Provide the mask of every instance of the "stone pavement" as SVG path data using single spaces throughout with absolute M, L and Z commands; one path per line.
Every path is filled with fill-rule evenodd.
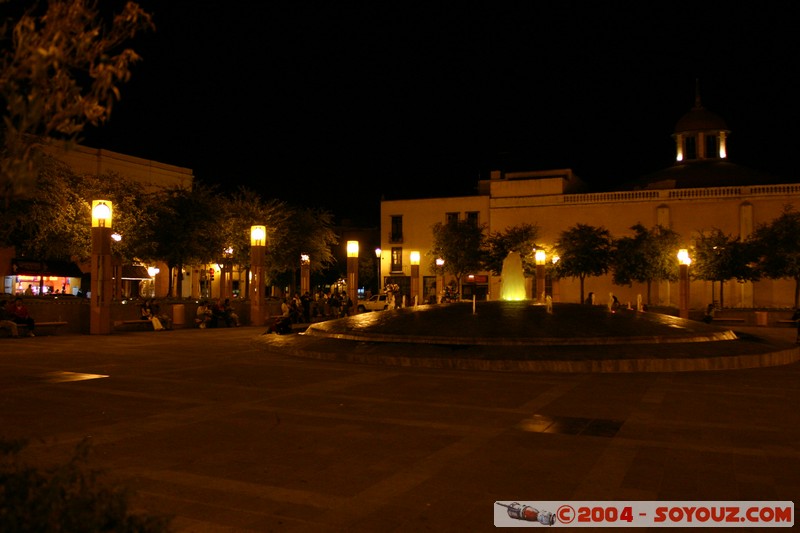
M 337 358 L 300 357 L 304 336 L 261 335 L 263 328 L 247 328 L 118 333 L 108 336 L 59 335 L 0 340 L 0 437 L 32 439 L 26 456 L 37 465 L 65 459 L 85 437 L 94 444 L 91 464 L 136 491 L 135 509 L 172 515 L 174 532 L 355 531 L 491 531 L 496 501 L 659 500 L 798 501 L 800 479 L 800 363 L 725 371 L 595 373 L 501 372 L 353 363 L 348 356 L 365 345 L 349 342 L 325 345 L 328 354 L 340 350 Z M 741 328 L 777 344 L 794 341 L 794 329 Z

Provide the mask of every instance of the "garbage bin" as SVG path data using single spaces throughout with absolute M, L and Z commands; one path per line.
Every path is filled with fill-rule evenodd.
M 173 326 L 181 326 L 185 325 L 185 304 L 174 304 L 172 308 L 173 314 Z
M 762 311 L 760 312 L 755 312 L 755 317 L 756 325 L 759 326 L 767 326 L 768 324 L 768 312 Z

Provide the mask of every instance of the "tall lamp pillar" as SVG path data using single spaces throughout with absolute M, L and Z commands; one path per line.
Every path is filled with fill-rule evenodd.
M 358 265 L 359 243 L 358 241 L 347 241 L 346 247 L 347 249 L 347 289 L 349 297 L 353 303 L 353 307 L 356 307 L 358 300 L 357 289 L 358 291 Z
M 250 285 L 250 319 L 251 325 L 262 326 L 265 324 L 266 291 L 265 272 L 265 256 L 266 248 L 265 244 L 266 232 L 265 226 L 259 225 L 251 226 L 251 275 L 252 277 Z
M 420 251 L 410 251 L 411 277 L 411 299 L 414 306 L 418 305 L 418 303 L 420 292 Z
M 444 296 L 444 267 L 445 261 L 442 257 L 435 259 L 436 267 L 436 279 L 437 299 L 437 303 L 441 303 Z
M 545 251 L 541 249 L 537 249 L 535 252 L 536 276 L 536 293 L 535 298 L 541 302 L 545 302 L 545 266 L 546 256 Z
M 111 334 L 111 301 L 113 294 L 112 264 L 111 255 L 112 215 L 112 203 L 107 200 L 93 200 L 92 205 L 91 231 L 92 241 L 91 273 L 90 326 L 90 334 Z
M 301 281 L 300 286 L 301 294 L 310 294 L 310 258 L 308 254 L 301 254 L 301 260 L 300 258 L 301 268 Z
M 687 249 L 680 249 L 678 253 L 679 267 L 679 314 L 680 318 L 688 319 L 689 313 L 688 314 L 690 297 L 689 288 L 689 266 L 692 262 Z
M 381 294 L 381 270 L 382 248 L 377 248 L 375 249 L 377 268 L 377 294 Z
M 220 265 L 220 299 L 224 301 L 227 298 L 231 298 L 233 295 L 233 247 L 228 247 L 223 252 L 222 261 Z

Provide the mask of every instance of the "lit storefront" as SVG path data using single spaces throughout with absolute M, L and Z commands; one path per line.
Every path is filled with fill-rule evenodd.
M 41 261 L 22 259 L 13 259 L 11 265 L 12 275 L 4 276 L 4 292 L 8 294 L 32 295 L 36 296 L 62 294 L 77 295 L 81 288 L 81 282 L 83 275 L 82 271 L 75 263 L 64 261 Z

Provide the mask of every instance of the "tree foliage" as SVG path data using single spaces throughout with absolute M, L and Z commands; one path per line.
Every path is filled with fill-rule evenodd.
M 27 445 L 26 441 L 0 441 L 0 530 L 5 532 L 48 531 L 91 533 L 109 531 L 124 533 L 153 533 L 170 531 L 171 517 L 135 514 L 129 508 L 128 500 L 131 494 L 125 487 L 106 483 L 101 471 L 89 467 L 90 445 L 85 439 L 77 445 L 73 456 L 68 462 L 45 468 L 38 468 L 28 464 L 23 460 L 22 453 Z
M 0 207 L 0 245 L 14 247 L 18 255 L 43 259 L 73 260 L 84 261 L 89 259 L 91 252 L 91 238 L 89 222 L 91 215 L 91 201 L 95 199 L 109 199 L 114 205 L 113 229 L 124 238 L 112 244 L 112 253 L 128 263 L 138 257 L 149 258 L 147 246 L 151 217 L 147 199 L 140 184 L 114 173 L 97 176 L 75 174 L 71 168 L 49 156 L 44 159 L 37 178 L 34 193 L 24 198 L 18 198 L 4 207 Z
M 676 254 L 680 244 L 680 236 L 677 232 L 659 225 L 649 229 L 638 223 L 631 227 L 633 235 L 620 238 L 614 241 L 614 251 L 611 268 L 613 282 L 618 285 L 632 285 L 633 282 L 646 283 L 647 287 L 646 303 L 651 304 L 651 283 L 668 280 L 673 281 L 678 279 L 677 259 Z
M 759 226 L 754 232 L 750 241 L 753 247 L 753 253 L 757 258 L 759 271 L 769 279 L 791 279 L 795 280 L 794 307 L 800 306 L 800 214 L 791 206 L 786 206 L 781 215 L 769 223 Z
M 184 265 L 211 263 L 216 262 L 225 248 L 226 237 L 219 229 L 217 223 L 222 206 L 215 188 L 196 183 L 192 189 L 176 188 L 164 190 L 157 195 L 158 199 L 153 205 L 155 217 L 152 229 L 153 258 L 166 262 L 171 273 L 177 269 L 181 271 Z M 181 290 L 183 276 L 177 276 L 178 281 L 177 291 Z M 170 275 L 170 294 L 174 293 L 172 281 L 174 276 Z
M 504 261 L 510 252 L 514 251 L 520 254 L 525 272 L 531 275 L 535 268 L 534 251 L 539 233 L 539 228 L 535 225 L 525 223 L 508 228 L 502 232 L 491 232 L 486 239 L 486 251 L 484 268 L 490 271 L 495 275 L 500 275 Z
M 22 14 L 15 24 L 7 24 L 0 28 L 3 47 L 0 51 L 0 97 L 5 111 L 0 132 L 0 192 L 7 203 L 13 197 L 31 189 L 40 161 L 38 147 L 52 138 L 74 141 L 87 124 L 98 125 L 108 119 L 114 102 L 120 98 L 120 84 L 129 81 L 131 65 L 141 58 L 124 44 L 141 31 L 154 28 L 151 17 L 134 2 L 126 2 L 122 11 L 114 16 L 109 24 L 103 20 L 94 2 L 83 0 L 49 0 L 44 7 L 38 3 Z
M 743 281 L 751 281 L 757 279 L 759 275 L 754 266 L 755 257 L 752 243 L 742 241 L 737 237 L 726 234 L 718 228 L 713 228 L 709 231 L 700 231 L 695 241 L 691 271 L 694 278 L 720 283 L 719 298 L 720 306 L 724 306 L 724 282 L 734 278 Z
M 585 278 L 604 275 L 608 272 L 611 264 L 613 249 L 613 242 L 609 231 L 603 227 L 597 227 L 579 223 L 561 233 L 555 245 L 560 259 L 553 270 L 559 278 L 567 277 L 578 278 L 580 282 L 580 301 L 584 302 L 584 286 Z
M 434 268 L 436 258 L 444 259 L 444 271 L 453 275 L 456 279 L 459 295 L 461 291 L 461 285 L 463 276 L 470 272 L 475 272 L 482 268 L 485 258 L 485 226 L 476 224 L 468 220 L 461 220 L 445 223 L 437 223 L 432 227 L 433 237 L 433 247 L 427 254 L 432 262 Z
M 309 255 L 311 272 L 318 272 L 333 265 L 335 261 L 332 252 L 332 246 L 338 243 L 338 239 L 333 229 L 333 215 L 326 211 L 308 208 L 288 207 L 282 214 L 280 222 L 268 227 L 268 251 L 266 263 L 267 277 L 272 280 L 283 279 L 294 289 L 295 285 L 296 273 L 300 267 L 301 254 Z

